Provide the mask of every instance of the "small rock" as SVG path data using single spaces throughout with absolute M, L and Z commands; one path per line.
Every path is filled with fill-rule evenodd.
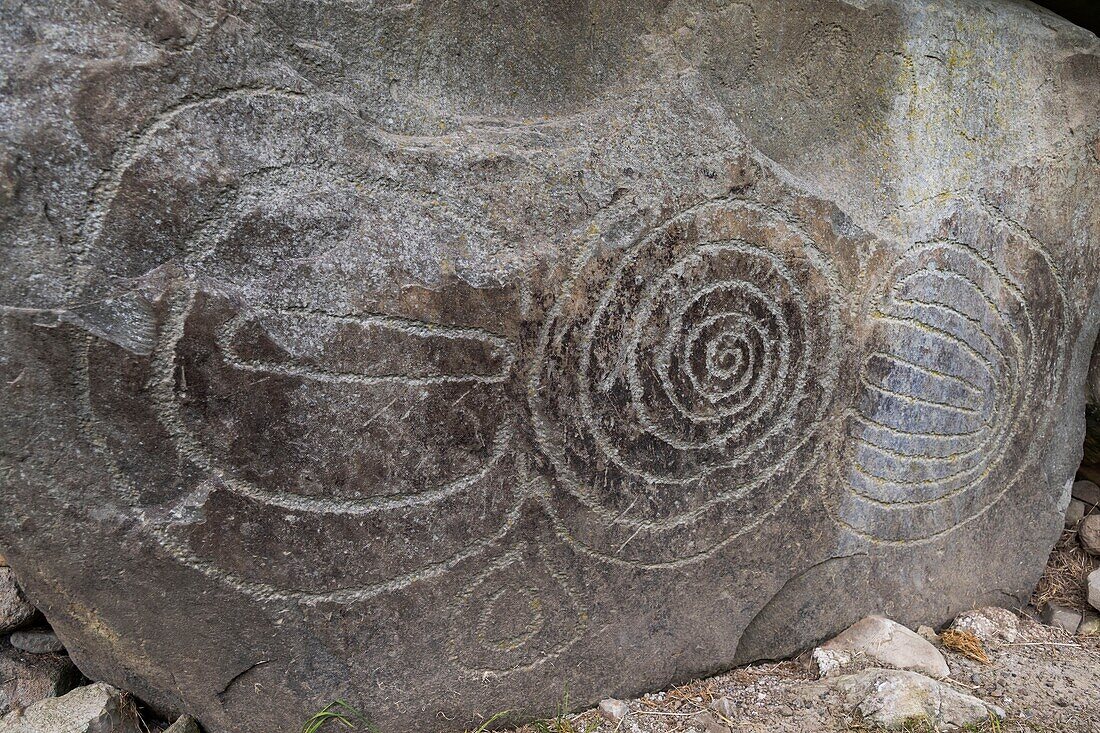
M 40 629 L 14 631 L 9 640 L 14 648 L 32 654 L 42 654 L 61 653 L 65 651 L 64 646 L 53 631 Z
M 1071 499 L 1067 507 L 1064 526 L 1068 529 L 1075 529 L 1080 521 L 1083 519 L 1086 513 L 1086 504 L 1078 499 Z
M 708 733 L 731 733 L 731 729 L 726 725 L 718 720 L 711 712 L 705 711 L 701 711 L 690 718 L 690 723 Z
M 629 710 L 627 703 L 617 699 L 610 698 L 600 701 L 598 707 L 598 712 L 600 716 L 612 723 L 618 723 L 628 714 Z
M 34 606 L 29 603 L 23 594 L 16 581 L 14 573 L 9 567 L 0 566 L 0 633 L 6 633 L 22 626 L 34 618 L 37 612 Z
M 733 719 L 737 717 L 737 706 L 735 702 L 726 696 L 721 696 L 710 703 L 709 707 L 720 715 L 726 718 Z
M 917 630 L 917 634 L 926 640 L 932 643 L 938 642 L 940 637 L 939 636 L 932 627 L 925 625 L 920 625 Z
M 813 651 L 813 658 L 817 663 L 822 677 L 830 676 L 860 658 L 865 658 L 875 663 L 900 669 L 915 670 L 936 677 L 947 677 L 950 671 L 942 654 L 928 641 L 909 629 L 883 616 L 868 616 Z
M 1094 609 L 1100 610 L 1100 568 L 1087 575 L 1087 586 L 1088 592 L 1087 596 L 1088 602 Z
M 1100 514 L 1090 514 L 1082 519 L 1078 526 L 1077 535 L 1079 543 L 1084 550 L 1091 555 L 1097 556 L 1100 555 Z
M 189 715 L 182 715 L 162 733 L 202 733 L 201 729 L 196 720 Z
M 964 612 L 958 615 L 951 625 L 953 629 L 972 632 L 980 641 L 987 643 L 995 641 L 1001 641 L 1010 643 L 1016 640 L 1019 628 L 1017 616 L 1007 609 L 996 607 L 985 607 Z
M 1100 486 L 1093 482 L 1088 480 L 1079 480 L 1073 483 L 1071 491 L 1072 497 L 1085 503 L 1095 506 L 1100 506 Z
M 96 683 L 91 685 L 80 687 L 60 697 L 48 698 L 35 703 L 24 710 L 11 712 L 0 719 L 0 730 L 4 733 L 142 733 L 137 712 L 131 700 L 118 689 L 103 683 Z
M 937 729 L 941 727 L 955 728 L 987 722 L 991 714 L 1002 719 L 1005 714 L 1001 708 L 991 705 L 930 678 L 914 672 L 871 668 L 858 673 L 836 678 L 834 683 L 850 704 L 855 706 L 864 718 L 891 729 L 900 728 L 917 720 L 924 719 Z
M 1082 615 L 1076 611 L 1070 608 L 1056 604 L 1047 603 L 1042 612 L 1042 620 L 1046 625 L 1065 630 L 1072 634 L 1076 632 L 1082 620 Z
M 1093 613 L 1084 614 L 1076 632 L 1078 635 L 1091 636 L 1100 636 L 1100 615 Z
M 41 700 L 65 694 L 77 686 L 82 677 L 68 656 L 58 655 L 28 655 L 5 645 L 0 651 L 0 716 L 16 709 L 22 709 Z

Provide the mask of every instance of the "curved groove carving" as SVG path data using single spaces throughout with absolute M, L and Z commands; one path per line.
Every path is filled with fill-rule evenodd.
M 312 146 L 338 144 L 354 130 L 298 93 L 246 89 L 182 104 L 159 117 L 124 149 L 97 189 L 84 229 L 89 241 L 78 257 L 92 271 L 132 278 L 167 267 L 153 353 L 143 361 L 150 413 L 182 466 L 176 496 L 149 498 L 131 483 L 124 465 L 145 448 L 122 433 L 92 436 L 115 463 L 115 479 L 147 514 L 146 526 L 178 560 L 249 595 L 263 599 L 356 600 L 437 575 L 482 552 L 507 532 L 516 518 L 511 446 L 515 418 L 498 410 L 502 386 L 513 371 L 514 347 L 507 339 L 484 330 L 383 313 L 360 312 L 341 302 L 364 295 L 344 285 L 312 301 L 310 283 L 329 254 L 357 241 L 371 183 L 362 176 L 366 161 L 335 163 Z M 94 416 L 119 399 L 117 381 L 84 369 L 90 432 L 98 429 Z M 316 551 L 312 561 L 282 552 L 292 536 L 308 536 Z M 265 145 L 272 127 L 302 129 L 299 145 Z M 110 358 L 111 344 L 92 343 L 88 359 Z M 484 510 L 473 521 L 456 508 L 477 500 Z M 210 124 L 227 126 L 224 135 L 210 135 Z M 359 145 L 349 156 L 362 155 L 369 146 Z M 418 545 L 417 532 L 430 536 Z
M 798 226 L 774 212 L 749 202 L 728 202 L 691 210 L 624 249 L 593 248 L 580 259 L 545 327 L 530 386 L 533 416 L 540 443 L 563 490 L 549 497 L 565 538 L 604 558 L 646 566 L 660 566 L 706 556 L 771 515 L 810 467 L 815 438 L 833 397 L 839 364 L 840 300 L 830 265 L 816 245 Z
M 957 528 L 988 510 L 1008 489 L 1027 462 L 1030 446 L 1021 445 L 1021 423 L 1044 394 L 1050 375 L 1046 343 L 1058 348 L 1061 318 L 1038 319 L 1026 287 L 1048 286 L 1047 293 L 1060 293 L 1057 277 L 1044 256 L 1032 259 L 1041 277 L 1014 279 L 1001 264 L 970 246 L 952 241 L 934 241 L 911 248 L 893 267 L 868 310 L 870 329 L 858 395 L 850 413 L 848 449 L 838 481 L 845 490 L 834 509 L 841 524 L 874 541 L 902 543 L 933 539 Z M 1056 300 L 1052 307 L 1060 315 L 1065 300 Z M 1043 321 L 1054 324 L 1052 332 L 1043 332 Z
M 488 674 L 502 676 L 530 671 L 559 657 L 584 635 L 589 623 L 581 592 L 545 549 L 527 547 L 509 551 L 491 563 L 465 587 L 459 599 L 450 641 L 452 661 L 465 671 L 480 676 Z

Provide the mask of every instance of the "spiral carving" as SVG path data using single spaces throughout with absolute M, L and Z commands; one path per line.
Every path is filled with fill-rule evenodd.
M 642 565 L 676 562 L 707 554 L 771 514 L 795 486 L 835 386 L 838 358 L 839 306 L 829 264 L 812 240 L 795 225 L 759 206 L 744 202 L 705 206 L 681 216 L 625 248 L 592 249 L 577 266 L 543 333 L 544 350 L 531 389 L 536 429 L 565 495 L 552 497 L 569 537 L 592 551 Z

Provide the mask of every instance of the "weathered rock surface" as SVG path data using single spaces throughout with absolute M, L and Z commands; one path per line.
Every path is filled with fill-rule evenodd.
M 1090 514 L 1082 519 L 1078 526 L 1077 533 L 1078 542 L 1083 550 L 1092 555 L 1100 556 L 1100 514 Z
M 971 632 L 981 641 L 985 643 L 996 642 L 1015 642 L 1018 635 L 1019 621 L 1014 613 L 1006 609 L 998 607 L 988 607 L 967 611 L 958 615 L 951 625 L 953 629 Z
M 832 676 L 854 663 L 861 661 L 907 670 L 913 670 L 935 677 L 945 677 L 950 674 L 950 670 L 942 654 L 929 641 L 913 631 L 889 619 L 879 616 L 871 616 L 861 620 L 813 651 L 813 656 L 822 676 Z
M 1072 496 L 1090 506 L 1100 506 L 1100 486 L 1089 480 L 1079 480 L 1074 482 L 1072 489 Z
M 1079 626 L 1082 620 L 1082 614 L 1072 608 L 1054 603 L 1048 603 L 1043 608 L 1041 614 L 1042 621 L 1049 626 L 1064 630 L 1072 634 L 1076 633 Z
M 519 708 L 536 715 L 567 691 L 577 706 L 812 646 L 870 613 L 937 626 L 971 606 L 1025 601 L 1059 532 L 1081 441 L 1082 386 L 1100 320 L 1100 155 L 1098 39 L 1027 3 L 903 0 L 431 3 L 128 0 L 112 3 L 6 3 L 0 11 L 0 263 L 0 549 L 86 674 L 128 687 L 161 710 L 191 710 L 210 733 L 288 731 L 333 699 L 345 699 L 390 733 L 474 724 L 490 709 Z
M 14 572 L 8 567 L 0 565 L 0 633 L 6 633 L 18 628 L 33 619 L 37 612 L 35 608 L 26 598 L 16 582 Z
M 837 678 L 834 683 L 855 707 L 864 719 L 891 729 L 900 728 L 917 720 L 924 720 L 932 724 L 936 730 L 951 730 L 988 722 L 991 717 L 1004 718 L 1003 710 L 957 690 L 946 684 L 914 672 L 873 668 Z
M 23 709 L 40 700 L 65 694 L 79 683 L 81 676 L 69 658 L 63 655 L 33 655 L 22 653 L 5 644 L 0 647 L 0 716 L 16 709 Z
M 47 629 L 27 629 L 13 632 L 10 636 L 9 640 L 12 646 L 21 651 L 33 654 L 54 654 L 64 652 L 64 646 L 55 633 Z
M 1065 520 L 1065 528 L 1070 529 L 1076 529 L 1079 524 L 1086 514 L 1088 505 L 1079 499 L 1073 498 L 1070 501 L 1066 511 Z
M 0 718 L 0 733 L 143 733 L 136 710 L 131 700 L 117 689 L 101 682 L 75 689 L 60 697 L 42 700 L 21 711 L 14 711 Z
M 169 726 L 163 733 L 202 733 L 200 727 L 195 719 L 189 715 L 185 715 L 180 717 Z
M 1089 604 L 1095 609 L 1100 610 L 1100 568 L 1089 574 L 1087 578 L 1087 599 Z

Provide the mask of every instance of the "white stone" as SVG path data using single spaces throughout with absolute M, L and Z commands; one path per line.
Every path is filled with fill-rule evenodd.
M 14 711 L 0 718 L 0 733 L 143 733 L 135 707 L 118 689 L 103 683 L 96 683 L 91 685 L 80 687 L 60 697 L 48 698 L 33 704 L 22 711 Z
M 629 708 L 626 703 L 617 699 L 610 698 L 600 701 L 598 707 L 599 715 L 610 722 L 617 723 L 621 721 L 629 712 Z
M 909 629 L 883 616 L 868 616 L 813 651 L 813 659 L 817 662 L 821 676 L 828 677 L 862 658 L 878 665 L 884 665 L 900 669 L 919 671 L 934 677 L 946 677 L 951 673 L 942 654 L 928 641 Z
M 991 716 L 1003 719 L 1005 711 L 916 672 L 871 668 L 857 673 L 836 678 L 834 685 L 847 699 L 848 704 L 854 705 L 864 718 L 888 728 L 897 728 L 916 719 L 926 719 L 937 729 L 952 729 L 987 722 Z
M 985 607 L 964 612 L 958 615 L 951 625 L 954 630 L 971 632 L 981 641 L 987 643 L 995 641 L 1014 642 L 1018 635 L 1018 620 L 1015 614 L 1006 609 L 997 607 Z

